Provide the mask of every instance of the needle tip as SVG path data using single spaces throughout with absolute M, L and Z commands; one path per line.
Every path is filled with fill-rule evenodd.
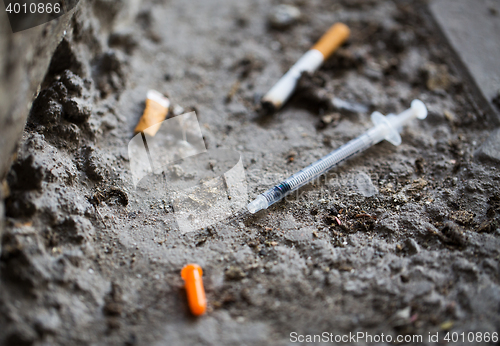
M 267 199 L 266 201 L 265 197 L 259 195 L 255 200 L 248 204 L 247 208 L 250 213 L 253 214 L 263 209 L 266 209 L 268 206 Z

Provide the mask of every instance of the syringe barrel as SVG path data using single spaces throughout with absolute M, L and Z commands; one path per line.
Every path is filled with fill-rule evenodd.
M 372 128 L 362 135 L 352 140 L 298 172 L 288 178 L 279 184 L 276 185 L 260 195 L 265 198 L 269 206 L 277 202 L 293 191 L 294 191 L 306 184 L 317 178 L 335 166 L 356 154 L 370 147 L 384 139 L 386 130 L 385 126 L 380 125 Z

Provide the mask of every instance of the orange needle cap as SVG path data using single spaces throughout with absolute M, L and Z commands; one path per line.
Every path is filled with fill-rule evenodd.
M 181 272 L 181 276 L 185 282 L 185 287 L 187 294 L 188 301 L 191 312 L 195 315 L 199 316 L 205 313 L 207 304 L 206 299 L 202 278 L 203 273 L 202 269 L 199 265 L 195 264 L 188 264 L 183 268 Z

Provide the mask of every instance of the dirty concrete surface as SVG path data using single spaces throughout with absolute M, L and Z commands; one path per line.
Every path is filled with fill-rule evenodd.
M 500 54 L 500 47 L 496 42 L 497 33 L 500 29 L 500 16 L 497 15 L 500 10 L 500 3 L 496 1 L 482 0 L 477 2 L 440 0 L 433 0 L 430 4 L 429 9 L 441 29 L 448 39 L 459 61 L 458 65 L 466 66 L 462 74 L 470 79 L 470 83 L 477 85 L 480 94 L 475 97 L 481 103 L 486 104 L 482 107 L 490 107 L 493 112 L 498 111 L 497 107 L 492 104 L 500 100 L 500 62 L 497 58 Z
M 9 195 L 5 201 L 6 227 L 2 239 L 0 317 L 0 338 L 5 345 L 93 344 L 216 345 L 291 345 L 290 333 L 341 335 L 361 331 L 373 334 L 410 335 L 451 332 L 498 332 L 500 295 L 500 210 L 499 165 L 494 142 L 480 149 L 492 129 L 492 119 L 474 108 L 460 75 L 448 65 L 449 52 L 438 38 L 423 1 L 287 1 L 301 10 L 300 18 L 283 28 L 270 27 L 267 16 L 279 2 L 255 1 L 142 1 L 129 25 L 109 28 L 121 5 L 103 0 L 79 3 L 70 30 L 59 45 L 32 108 L 17 155 L 7 178 Z M 330 172 L 327 176 L 267 210 L 185 234 L 176 228 L 169 198 L 151 176 L 138 190 L 133 187 L 126 147 L 143 109 L 146 92 L 152 87 L 168 95 L 173 102 L 197 113 L 207 148 L 229 148 L 241 152 L 251 198 L 369 128 L 369 112 L 355 113 L 337 109 L 328 100 L 334 97 L 364 105 L 385 114 L 405 110 L 415 97 L 428 105 L 429 116 L 404 130 L 400 147 L 383 142 Z M 278 114 L 260 115 L 258 98 L 336 21 L 343 21 L 353 30 L 350 40 L 313 76 L 303 76 L 296 94 Z M 202 265 L 209 307 L 206 316 L 193 319 L 188 310 L 180 269 L 190 261 Z
M 9 25 L 9 21 L 6 13 L 2 13 L 0 19 L 0 66 L 2 66 L 0 73 L 0 126 L 0 179 L 4 180 L 11 163 L 11 157 L 15 150 L 17 142 L 23 131 L 29 109 L 33 101 L 33 95 L 37 92 L 37 88 L 45 73 L 59 40 L 51 40 L 52 37 L 61 37 L 70 25 L 71 16 L 66 16 L 17 35 L 13 33 Z

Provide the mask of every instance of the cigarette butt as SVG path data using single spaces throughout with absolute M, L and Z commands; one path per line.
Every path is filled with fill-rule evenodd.
M 170 105 L 169 99 L 159 92 L 155 90 L 149 90 L 147 94 L 146 104 L 145 109 L 134 131 L 135 133 L 142 132 L 151 136 L 155 136 L 161 126 L 161 122 L 165 120 L 168 114 L 168 110 Z
M 287 101 L 295 89 L 298 80 L 303 72 L 315 72 L 329 56 L 348 38 L 350 31 L 346 25 L 341 23 L 336 23 L 321 37 L 319 41 L 296 62 L 290 69 L 269 91 L 261 100 L 263 107 L 276 111 Z
M 332 53 L 346 41 L 350 34 L 350 30 L 345 24 L 341 23 L 337 23 L 332 25 L 329 29 L 312 48 L 317 50 L 323 54 L 325 60 L 329 58 Z

